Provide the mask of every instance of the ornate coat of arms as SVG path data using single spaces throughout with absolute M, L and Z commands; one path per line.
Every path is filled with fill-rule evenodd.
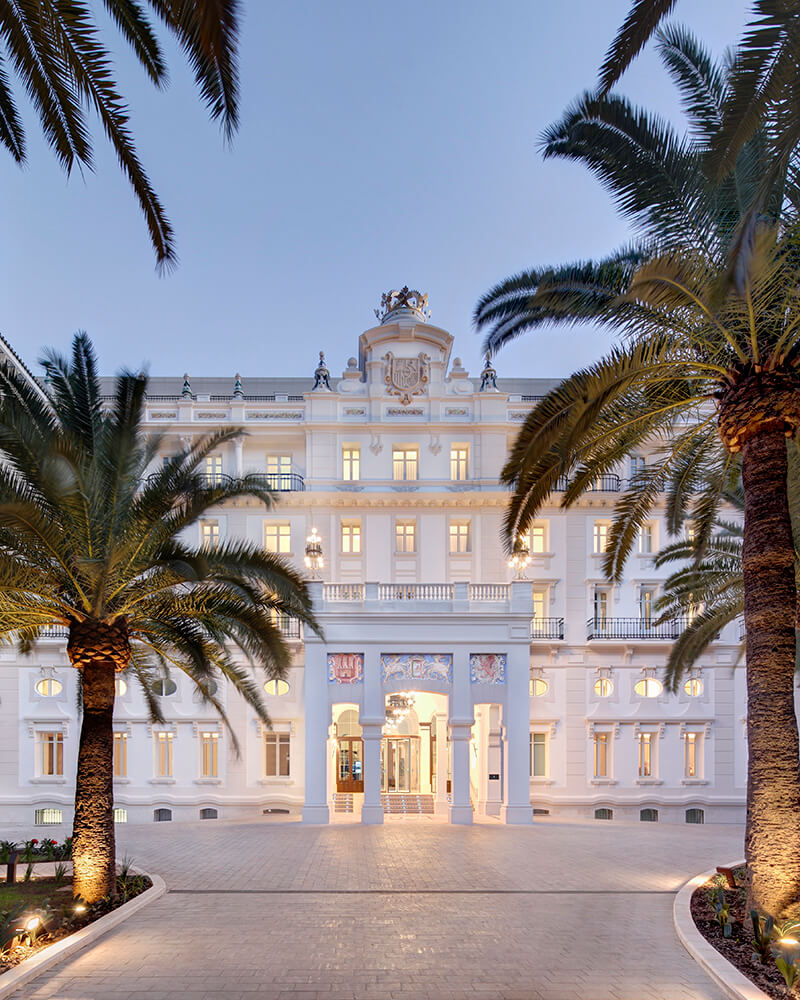
M 404 405 L 409 405 L 412 396 L 424 393 L 429 377 L 428 372 L 429 356 L 422 352 L 412 358 L 398 358 L 391 352 L 387 352 L 382 359 L 386 362 L 385 379 L 388 394 L 400 396 L 400 402 Z

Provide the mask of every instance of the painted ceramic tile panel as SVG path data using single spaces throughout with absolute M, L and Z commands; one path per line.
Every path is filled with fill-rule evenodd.
M 452 683 L 452 654 L 432 653 L 398 653 L 394 654 L 381 654 L 382 680 L 432 680 Z
M 470 675 L 472 683 L 495 684 L 505 684 L 507 656 L 503 653 L 478 653 L 470 655 Z
M 363 682 L 364 654 L 360 653 L 330 653 L 327 655 L 328 677 L 329 683 L 352 684 Z

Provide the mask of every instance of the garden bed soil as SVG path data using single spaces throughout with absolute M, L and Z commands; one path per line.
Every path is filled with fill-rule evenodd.
M 787 989 L 780 971 L 772 960 L 767 964 L 762 964 L 754 955 L 752 923 L 746 906 L 745 871 L 743 867 L 734 870 L 737 889 L 730 889 L 724 876 L 717 875 L 694 891 L 691 901 L 691 913 L 696 927 L 709 943 L 728 961 L 767 995 L 778 1000 L 786 1000 L 800 998 L 797 986 L 791 991 Z M 733 925 L 731 937 L 725 939 L 722 929 L 716 921 L 711 896 L 718 886 L 723 886 L 726 901 L 730 904 L 730 914 Z
M 75 914 L 72 892 L 72 878 L 67 878 L 58 884 L 53 878 L 35 879 L 27 882 L 23 881 L 12 884 L 0 883 L 0 916 L 21 902 L 25 903 L 26 911 L 35 911 L 47 904 L 54 914 L 32 944 L 20 941 L 0 953 L 0 976 L 55 942 L 88 925 L 151 887 L 152 883 L 148 876 L 129 874 L 117 879 L 117 897 L 112 901 L 104 900 L 87 908 L 85 913 Z

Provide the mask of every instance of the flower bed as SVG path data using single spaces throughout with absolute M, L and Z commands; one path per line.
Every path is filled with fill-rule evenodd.
M 800 948 L 788 950 L 776 944 L 781 934 L 780 928 L 773 931 L 770 943 L 764 943 L 760 949 L 765 959 L 761 960 L 751 917 L 746 907 L 746 892 L 744 887 L 746 871 L 743 867 L 733 870 L 737 888 L 729 888 L 726 878 L 718 874 L 694 891 L 691 902 L 692 917 L 698 930 L 710 944 L 756 986 L 769 996 L 781 1000 L 800 997 L 800 977 L 792 990 L 788 989 L 775 958 L 800 957 Z M 762 920 L 759 925 L 762 935 L 766 929 Z M 791 933 L 797 937 L 799 928 Z M 726 936 L 725 924 L 729 924 Z

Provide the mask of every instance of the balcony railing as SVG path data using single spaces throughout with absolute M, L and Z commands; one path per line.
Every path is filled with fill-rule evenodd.
M 298 639 L 302 638 L 302 631 L 300 621 L 285 614 L 281 613 L 276 616 L 275 621 L 284 638 L 291 639 Z
M 660 623 L 648 618 L 637 618 L 593 617 L 587 621 L 587 639 L 668 640 L 673 640 L 679 637 L 689 623 L 688 619 L 680 618 Z
M 564 618 L 558 618 L 548 617 L 546 618 L 535 618 L 531 620 L 531 639 L 564 639 Z
M 323 600 L 330 602 L 361 602 L 364 598 L 364 585 L 360 583 L 327 583 L 323 585 Z
M 299 492 L 305 490 L 304 478 L 300 475 L 295 473 L 250 473 L 249 478 L 255 480 L 258 484 L 275 492 Z M 209 488 L 222 486 L 229 487 L 236 481 L 234 477 L 220 473 L 201 473 L 200 477 L 205 487 Z M 152 474 L 146 477 L 146 483 L 149 485 L 156 480 L 158 474 Z
M 620 477 L 614 474 L 606 474 L 596 478 L 588 487 L 586 491 L 593 492 L 619 492 L 622 484 Z
M 454 594 L 454 588 L 452 584 L 446 583 L 433 583 L 429 584 L 378 584 L 378 599 L 386 601 L 452 601 Z
M 469 597 L 470 601 L 479 602 L 506 602 L 508 599 L 508 584 L 470 584 L 469 591 Z

